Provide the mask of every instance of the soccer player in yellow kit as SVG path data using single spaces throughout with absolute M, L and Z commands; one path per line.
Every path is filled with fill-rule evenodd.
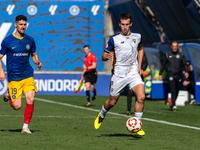
M 36 92 L 37 94 L 37 89 L 33 76 L 33 69 L 30 64 L 29 59 L 30 55 L 35 64 L 37 64 L 39 70 L 43 68 L 43 66 L 38 57 L 36 50 L 35 42 L 33 38 L 25 33 L 27 25 L 27 17 L 23 15 L 18 15 L 15 20 L 15 25 L 16 29 L 15 33 L 12 34 L 4 39 L 1 45 L 0 52 L 0 80 L 3 81 L 5 80 L 5 74 L 3 69 L 2 66 L 1 60 L 6 53 L 7 57 L 6 63 L 7 61 L 7 67 L 8 85 L 9 95 L 11 95 L 6 97 L 9 99 L 10 104 L 13 109 L 18 110 L 21 108 L 22 104 L 22 93 L 23 91 L 26 99 L 26 106 L 24 114 L 24 123 L 23 127 L 21 131 L 23 133 L 27 133 L 31 134 L 32 133 L 29 129 L 28 126 L 31 119 L 34 108 L 34 97 Z

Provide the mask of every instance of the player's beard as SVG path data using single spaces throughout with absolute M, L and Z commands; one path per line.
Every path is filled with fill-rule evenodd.
M 130 30 L 126 29 L 127 30 L 123 29 L 122 32 L 123 35 L 127 36 L 129 32 L 129 31 Z

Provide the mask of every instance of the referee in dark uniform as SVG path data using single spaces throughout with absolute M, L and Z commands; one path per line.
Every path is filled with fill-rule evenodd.
M 184 66 L 186 73 L 185 72 L 185 77 L 188 78 L 188 70 L 185 57 L 182 53 L 178 51 L 178 43 L 175 41 L 173 41 L 171 45 L 171 47 L 172 51 L 167 52 L 160 69 L 159 75 L 159 79 L 162 80 L 162 72 L 163 72 L 166 65 L 167 65 L 167 71 L 169 83 L 170 88 L 171 92 L 172 105 L 170 107 L 172 111 L 176 111 L 177 109 L 176 104 L 175 102 L 178 96 L 179 90 L 181 85 L 182 73 L 182 65 Z

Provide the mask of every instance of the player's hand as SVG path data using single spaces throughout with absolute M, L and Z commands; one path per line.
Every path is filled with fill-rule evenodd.
M 185 72 L 185 75 L 184 73 L 186 80 L 189 76 L 188 72 Z
M 4 81 L 6 77 L 4 72 L 0 72 L 0 81 Z
M 86 65 L 83 65 L 83 69 L 86 70 L 87 69 Z
M 139 68 L 139 74 L 142 75 L 143 74 L 143 70 Z
M 157 79 L 162 80 L 162 75 L 159 75 L 159 78 Z
M 38 64 L 38 70 L 41 70 L 43 67 L 42 63 L 39 61 Z
M 112 60 L 113 56 L 113 52 L 110 52 L 109 54 L 108 52 L 107 59 Z

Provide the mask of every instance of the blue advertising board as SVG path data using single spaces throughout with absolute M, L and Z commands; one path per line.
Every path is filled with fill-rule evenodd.
M 37 93 L 38 95 L 83 95 L 81 96 L 85 95 L 85 88 L 81 91 L 76 94 L 75 94 L 75 90 L 77 87 L 81 78 L 81 74 L 35 74 L 34 76 L 35 84 L 36 82 L 38 92 Z M 109 96 L 109 91 L 110 81 L 111 75 L 98 75 L 98 77 L 97 82 L 95 87 L 97 91 L 97 95 L 100 96 Z M 0 95 L 4 95 L 7 90 L 7 79 L 4 81 L 0 81 Z
M 39 0 L 26 0 L 28 1 L 22 0 L 7 0 L 3 1 L 0 1 L 0 44 L 4 38 L 11 34 L 16 30 L 14 25 L 16 16 L 22 14 L 28 17 L 26 33 L 34 38 L 36 43 L 37 52 L 44 66 L 43 71 L 81 71 L 84 61 L 83 57 L 85 56 L 83 49 L 83 45 L 89 45 L 92 52 L 96 55 L 97 59 L 97 71 L 104 71 L 104 66 L 101 60 L 101 56 L 104 50 L 104 13 L 103 15 L 104 7 L 104 1 L 102 0 L 57 0 L 47 0 L 43 1 Z M 5 64 L 6 66 L 5 57 L 3 60 L 3 66 L 4 70 L 6 69 Z M 34 69 L 36 70 L 38 66 L 33 65 Z

